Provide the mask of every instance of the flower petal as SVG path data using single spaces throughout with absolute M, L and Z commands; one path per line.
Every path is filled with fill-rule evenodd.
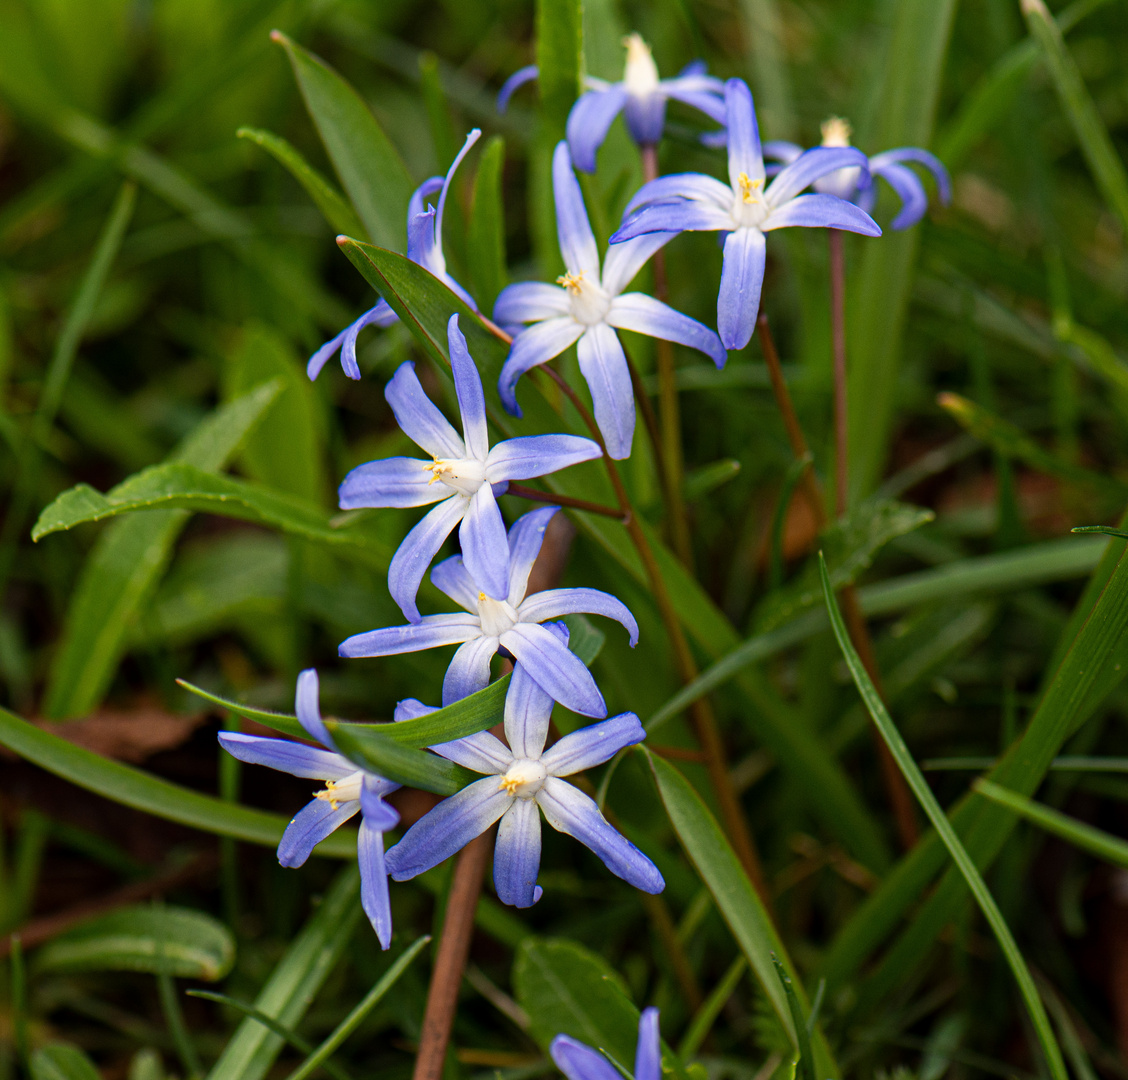
M 500 636 L 500 642 L 528 672 L 529 676 L 541 686 L 552 698 L 573 711 L 583 715 L 601 718 L 607 715 L 606 704 L 591 674 L 577 656 L 569 651 L 547 628 L 536 624 L 521 622 Z
M 624 220 L 640 207 L 648 204 L 681 199 L 702 202 L 727 211 L 733 203 L 733 191 L 722 182 L 708 175 L 697 173 L 682 173 L 662 176 L 644 184 L 628 203 L 624 215 Z
M 386 866 L 392 878 L 397 881 L 408 880 L 439 864 L 486 830 L 506 811 L 514 798 L 500 785 L 496 776 L 489 776 L 471 784 L 444 800 L 418 820 L 386 854 Z
M 454 703 L 488 685 L 490 676 L 490 662 L 498 647 L 498 638 L 479 636 L 465 642 L 456 652 L 444 677 L 442 701 L 444 707 Z
M 619 599 L 605 592 L 591 588 L 573 588 L 545 590 L 533 594 L 518 605 L 518 613 L 523 621 L 542 623 L 566 614 L 585 613 L 603 615 L 618 621 L 629 631 L 631 648 L 637 644 L 639 632 L 637 623 L 630 611 Z
M 605 443 L 609 457 L 616 460 L 629 458 L 635 425 L 635 409 L 632 384 L 624 352 L 617 336 L 612 328 L 603 322 L 589 327 L 580 338 L 577 346 L 580 369 L 591 393 L 594 415 Z
M 432 176 L 425 180 L 414 190 L 409 202 L 407 218 L 409 229 L 413 219 L 424 212 L 430 198 L 441 191 L 444 180 L 444 176 Z
M 569 314 L 571 309 L 567 291 L 560 286 L 539 282 L 520 282 L 508 286 L 502 290 L 495 303 L 493 319 L 497 324 L 508 324 L 534 322 Z
M 417 623 L 396 627 L 383 628 L 351 636 L 339 645 L 338 654 L 346 658 L 372 657 L 408 653 L 453 644 L 460 644 L 479 637 L 481 630 L 478 618 L 468 613 L 423 616 Z
M 880 174 L 887 164 L 897 164 L 907 161 L 915 162 L 924 166 L 931 172 L 936 182 L 940 201 L 945 205 L 950 203 L 952 195 L 951 179 L 947 169 L 939 158 L 927 151 L 917 147 L 903 147 L 881 153 L 870 159 L 870 170 Z
M 739 176 L 743 174 L 750 180 L 764 179 L 764 168 L 757 121 L 751 92 L 743 79 L 731 78 L 725 83 L 725 96 L 728 157 L 728 171 L 731 189 L 735 192 L 741 191 Z
M 433 751 L 443 757 L 473 771 L 488 775 L 503 775 L 514 761 L 514 754 L 496 737 L 488 732 L 479 732 L 463 738 L 431 746 Z
M 278 848 L 278 858 L 281 865 L 290 868 L 300 867 L 308 858 L 315 846 L 360 811 L 360 804 L 356 800 L 340 803 L 335 810 L 327 800 L 315 798 L 296 814 L 287 826 Z
M 662 81 L 662 88 L 667 97 L 680 101 L 697 109 L 719 123 L 726 123 L 726 106 L 722 95 L 696 86 L 698 80 L 680 79 Z M 721 80 L 713 80 L 719 84 Z
M 295 693 L 295 711 L 302 726 L 310 736 L 328 748 L 335 749 L 335 745 L 320 715 L 319 700 L 319 679 L 315 669 L 311 668 L 302 671 L 298 676 Z
M 647 736 L 637 715 L 628 712 L 568 734 L 555 743 L 542 757 L 542 764 L 551 776 L 568 776 L 602 764 L 623 748 L 642 742 Z
M 624 104 L 624 119 L 629 133 L 634 141 L 641 146 L 656 144 L 661 141 L 665 122 L 666 96 L 660 90 L 640 95 L 628 92 Z
M 413 361 L 406 361 L 398 369 L 385 388 L 385 396 L 401 429 L 419 446 L 436 458 L 466 458 L 465 444 L 455 430 L 425 393 L 415 373 Z
M 361 882 L 361 896 L 362 906 L 376 934 L 382 949 L 386 950 L 390 946 L 392 934 L 392 919 L 387 875 L 385 866 L 383 832 L 371 826 L 366 817 L 362 821 L 359 831 L 357 853 Z
M 550 1044 L 550 1054 L 555 1064 L 569 1080 L 622 1080 L 620 1074 L 601 1054 L 584 1044 L 566 1035 L 557 1035 Z
M 365 773 L 361 784 L 360 797 L 361 811 L 365 822 L 372 828 L 382 832 L 395 828 L 399 824 L 400 818 L 399 812 L 385 800 L 385 796 L 399 789 L 401 785 L 370 773 Z
M 476 365 L 469 353 L 465 337 L 459 328 L 458 316 L 455 312 L 448 321 L 448 345 L 457 398 L 461 415 L 465 443 L 469 457 L 484 460 L 489 450 L 488 435 L 484 395 L 481 379 Z
M 435 228 L 436 212 L 433 207 L 429 206 L 408 219 L 408 233 L 407 256 L 410 260 L 422 266 L 436 276 L 445 269 L 440 246 L 437 241 Z
M 572 274 L 586 274 L 598 281 L 600 269 L 598 250 L 588 218 L 578 181 L 573 171 L 567 143 L 562 141 L 556 145 L 553 158 L 553 184 L 559 245 L 566 268 Z
M 765 266 L 766 250 L 765 237 L 758 228 L 741 228 L 729 234 L 725 241 L 721 281 L 718 297 L 718 328 L 721 340 L 727 350 L 740 349 L 748 345 L 757 319 Z
M 511 526 L 508 533 L 510 568 L 508 602 L 516 608 L 524 600 L 529 574 L 542 546 L 545 531 L 550 520 L 559 511 L 558 507 L 547 506 L 526 513 Z
M 645 234 L 657 232 L 707 231 L 727 231 L 735 228 L 731 214 L 709 202 L 694 200 L 670 200 L 647 205 L 628 218 L 610 238 L 610 244 L 615 245 Z
M 677 234 L 673 232 L 667 233 L 657 232 L 646 234 L 624 242 L 610 245 L 603 263 L 602 282 L 603 288 L 610 296 L 615 297 L 627 286 L 651 257 Z
M 470 500 L 459 530 L 464 566 L 479 589 L 496 599 L 504 599 L 508 592 L 508 549 L 505 525 L 490 483 L 482 483 Z
M 499 377 L 498 392 L 504 406 L 512 414 L 520 418 L 522 413 L 516 399 L 516 384 L 521 375 L 533 367 L 544 363 L 554 358 L 574 343 L 584 331 L 584 326 L 569 315 L 536 323 L 516 335 Z
M 796 144 L 787 141 L 777 140 L 771 140 L 762 144 L 763 158 L 781 162 L 785 165 L 789 165 L 803 154 L 803 148 Z
M 542 755 L 549 728 L 554 701 L 521 664 L 517 664 L 512 674 L 504 708 L 504 729 L 507 741 L 515 758 L 536 759 Z M 567 627 L 554 623 L 546 627 L 566 647 L 568 643 Z
M 393 721 L 397 722 L 404 720 L 415 719 L 429 714 L 438 711 L 438 707 L 428 706 L 415 699 L 405 699 L 397 703 L 393 715 Z
M 636 1080 L 661 1080 L 661 1054 L 659 1024 L 659 1010 L 652 1006 L 644 1009 L 640 1017 L 634 1074 Z
M 520 908 L 530 908 L 537 900 L 536 880 L 539 870 L 541 851 L 541 835 L 540 812 L 534 799 L 517 798 L 501 818 L 495 844 L 493 872 L 495 888 L 500 902 Z
M 572 465 L 602 457 L 602 450 L 594 440 L 577 436 L 557 434 L 513 438 L 500 443 L 491 448 L 486 462 L 486 478 L 491 484 L 504 481 L 529 479 L 548 475 Z
M 361 374 L 356 359 L 356 343 L 360 330 L 369 325 L 387 327 L 398 321 L 398 317 L 385 300 L 380 299 L 377 305 L 367 311 L 335 337 L 318 349 L 309 360 L 307 366 L 307 376 L 312 380 L 316 378 L 328 360 L 340 349 L 342 366 L 348 378 L 361 379 Z
M 606 319 L 611 326 L 682 344 L 702 352 L 709 356 L 718 368 L 723 367 L 727 358 L 727 353 L 717 334 L 702 323 L 676 311 L 660 301 L 645 294 L 636 292 L 624 294 L 615 298 Z
M 764 193 L 764 201 L 770 209 L 782 206 L 819 178 L 843 169 L 857 168 L 866 169 L 868 159 L 860 150 L 848 147 L 817 147 L 806 151 L 792 163 L 780 171 Z
M 477 596 L 479 589 L 465 566 L 462 555 L 454 555 L 433 566 L 430 576 L 431 583 L 472 614 L 477 614 Z
M 538 77 L 538 67 L 534 65 L 528 65 L 517 70 L 504 82 L 498 93 L 496 106 L 498 114 L 504 114 L 508 107 L 509 102 L 513 94 L 519 87 Z
M 912 170 L 899 164 L 887 163 L 882 166 L 880 172 L 874 171 L 888 182 L 902 202 L 902 207 L 889 226 L 892 230 L 898 231 L 915 225 L 923 218 L 927 210 L 928 200 L 922 181 Z
M 569 114 L 566 127 L 567 142 L 576 168 L 588 173 L 594 173 L 596 166 L 596 153 L 604 140 L 611 124 L 626 103 L 627 95 L 623 84 L 613 84 L 604 89 L 587 91 L 575 102 Z
M 805 194 L 795 198 L 772 212 L 760 227 L 763 232 L 791 226 L 820 227 L 836 228 L 876 237 L 881 235 L 881 229 L 867 213 L 852 204 L 833 195 L 821 194 Z
M 462 519 L 469 507 L 469 500 L 464 496 L 456 493 L 434 507 L 416 524 L 400 544 L 389 565 L 388 584 L 390 594 L 409 621 L 415 622 L 420 618 L 416 600 L 419 586 L 430 564 L 452 530 Z
M 450 496 L 450 489 L 441 483 L 432 483 L 435 474 L 431 470 L 431 462 L 405 457 L 393 457 L 366 463 L 355 468 L 346 475 L 338 490 L 339 507 L 344 510 L 378 507 L 394 507 L 405 508 L 432 504 Z
M 340 780 L 356 771 L 356 765 L 334 752 L 279 738 L 257 736 L 235 732 L 220 732 L 217 737 L 219 742 L 228 753 L 246 763 L 261 765 L 299 777 L 321 780 Z
M 475 127 L 467 135 L 463 145 L 448 169 L 441 188 L 438 203 L 435 226 L 436 244 L 439 250 L 439 256 L 441 260 L 442 228 L 445 206 L 454 175 L 465 156 L 481 136 L 481 130 Z
M 665 885 L 664 879 L 654 864 L 606 821 L 593 800 L 566 781 L 549 776 L 536 798 L 549 824 L 560 832 L 573 836 L 596 854 L 613 873 L 641 890 L 652 894 L 661 892 Z

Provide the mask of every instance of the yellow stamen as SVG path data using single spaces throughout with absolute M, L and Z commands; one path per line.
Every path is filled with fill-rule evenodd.
M 478 596 L 478 602 L 480 603 L 486 601 L 486 595 L 483 591 L 479 591 Z
M 442 473 L 448 470 L 449 466 L 447 462 L 433 456 L 433 463 L 429 465 L 423 465 L 424 471 L 432 471 L 432 475 L 428 482 L 428 486 L 441 479 Z
M 325 790 L 319 791 L 315 793 L 315 798 L 328 801 L 333 811 L 338 811 L 339 805 L 335 794 L 336 782 L 331 780 L 327 780 Z
M 521 785 L 523 780 L 511 778 L 505 775 L 501 779 L 498 790 L 504 789 L 510 796 L 514 796 L 517 790 Z
M 582 289 L 583 271 L 573 274 L 569 272 L 557 278 L 556 283 L 561 285 L 571 293 L 578 295 Z
M 822 143 L 823 147 L 849 147 L 852 134 L 852 127 L 846 119 L 839 117 L 831 116 L 821 124 Z
M 763 178 L 759 178 L 755 180 L 750 180 L 746 173 L 741 172 L 738 177 L 738 181 L 740 186 L 742 199 L 743 203 L 752 203 L 759 202 L 759 192 L 763 185 Z

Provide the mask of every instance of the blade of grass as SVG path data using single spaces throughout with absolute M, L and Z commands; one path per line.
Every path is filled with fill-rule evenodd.
M 825 562 L 820 552 L 819 565 L 825 599 L 833 630 L 852 677 L 874 721 L 901 771 L 966 882 L 996 937 L 1011 969 L 1030 1016 L 1051 1073 L 1056 1080 L 1069 1080 L 1063 1057 L 1044 1007 L 1025 961 L 1002 914 L 981 875 L 925 780 L 866 672 L 852 644 L 831 586 Z
M 724 1007 L 735 990 L 748 965 L 744 956 L 739 956 L 720 979 L 693 1017 L 677 1048 L 677 1056 L 686 1062 L 694 1056 Z

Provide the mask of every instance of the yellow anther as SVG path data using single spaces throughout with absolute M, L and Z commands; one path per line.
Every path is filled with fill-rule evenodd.
M 315 797 L 324 801 L 328 801 L 333 811 L 338 811 L 339 805 L 335 794 L 336 782 L 327 780 L 325 789 L 315 793 Z
M 486 595 L 483 591 L 479 591 L 478 596 L 478 602 L 481 603 L 486 600 Z
M 738 181 L 740 186 L 742 201 L 745 203 L 752 203 L 759 202 L 759 191 L 763 184 L 763 178 L 752 180 L 748 177 L 746 173 L 741 172 L 738 177 Z
M 428 486 L 441 479 L 443 473 L 449 470 L 449 463 L 436 457 L 433 457 L 433 463 L 429 465 L 423 465 L 424 471 L 432 471 L 432 475 L 428 482 Z
M 851 146 L 852 127 L 846 119 L 833 116 L 821 123 L 822 145 L 826 147 L 847 147 Z
M 556 283 L 562 286 L 570 292 L 577 295 L 582 291 L 583 271 L 574 274 L 569 272 L 562 275 L 556 279 Z
M 633 32 L 621 38 L 621 43 L 626 49 L 628 53 L 628 63 L 632 60 L 649 59 L 652 54 L 651 48 L 637 32 Z
M 521 779 L 511 778 L 507 776 L 502 776 L 498 790 L 504 789 L 511 796 L 516 795 L 517 790 L 521 785 L 523 781 Z

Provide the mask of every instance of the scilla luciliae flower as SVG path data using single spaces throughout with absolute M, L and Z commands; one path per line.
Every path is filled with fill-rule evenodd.
M 442 221 L 450 186 L 459 164 L 481 135 L 480 128 L 469 132 L 464 144 L 444 177 L 431 177 L 416 189 L 410 200 L 407 217 L 408 241 L 407 257 L 425 268 L 442 281 L 473 310 L 477 310 L 476 301 L 454 279 L 447 271 L 442 248 Z M 359 332 L 367 326 L 387 327 L 398 321 L 398 315 L 382 298 L 377 304 L 316 351 L 307 364 L 307 374 L 310 379 L 316 378 L 328 360 L 339 351 L 343 370 L 349 378 L 360 379 L 361 375 L 356 357 L 356 346 Z M 426 202 L 437 192 L 439 196 L 437 209 Z
M 605 1054 L 567 1035 L 556 1035 L 549 1047 L 553 1061 L 569 1080 L 622 1080 L 622 1075 Z M 659 1029 L 659 1009 L 650 1006 L 641 1013 L 633 1080 L 661 1080 L 661 1053 Z
M 520 661 L 514 668 L 504 707 L 504 730 L 508 746 L 487 731 L 430 748 L 438 754 L 484 776 L 442 802 L 413 825 L 387 854 L 389 872 L 396 881 L 408 880 L 444 861 L 500 819 L 494 856 L 494 883 L 500 901 L 522 908 L 532 906 L 542 895 L 537 882 L 541 850 L 541 813 L 552 827 L 575 838 L 592 850 L 613 873 L 646 892 L 657 893 L 664 889 L 664 880 L 654 864 L 608 823 L 593 800 L 562 778 L 606 762 L 622 748 L 641 742 L 646 734 L 636 714 L 626 713 L 565 735 L 548 750 L 544 749 L 554 702 Z M 569 634 L 563 623 L 549 623 L 539 629 L 566 648 Z M 417 702 L 404 702 L 420 715 L 431 710 Z
M 581 715 L 600 717 L 608 715 L 604 700 L 586 666 L 540 623 L 570 613 L 597 613 L 618 620 L 629 632 L 632 647 L 638 640 L 638 627 L 627 607 L 611 595 L 588 587 L 545 590 L 526 597 L 528 577 L 543 542 L 544 531 L 558 507 L 547 507 L 530 512 L 517 520 L 508 532 L 509 586 L 506 599 L 493 599 L 477 582 L 459 555 L 437 564 L 429 575 L 433 584 L 465 609 L 461 613 L 425 615 L 417 623 L 375 630 L 348 638 L 339 648 L 340 655 L 349 658 L 388 656 L 454 644 L 460 645 L 445 675 L 442 702 L 446 706 L 487 686 L 492 656 L 502 648 L 557 701 Z
M 611 458 L 622 459 L 630 455 L 635 423 L 635 407 L 630 373 L 616 327 L 683 344 L 706 353 L 720 367 L 727 355 L 716 332 L 644 293 L 623 291 L 650 256 L 674 235 L 653 233 L 609 249 L 601 270 L 598 250 L 565 141 L 556 146 L 553 162 L 553 178 L 559 245 L 567 272 L 553 284 L 530 282 L 511 285 L 502 291 L 495 305 L 494 320 L 511 328 L 521 323 L 534 324 L 517 332 L 499 379 L 499 394 L 506 409 L 518 416 L 522 415 L 516 399 L 516 381 L 531 368 L 549 361 L 576 342 L 580 368 L 590 390 L 596 420 Z
M 903 163 L 913 162 L 924 166 L 934 176 L 941 204 L 946 205 L 951 201 L 951 182 L 947 169 L 936 156 L 920 148 L 904 147 L 884 152 L 869 158 L 865 167 L 850 167 L 837 170 L 817 179 L 813 186 L 816 192 L 834 195 L 852 202 L 867 212 L 871 212 L 876 199 L 875 177 L 881 177 L 889 184 L 901 202 L 901 208 L 889 226 L 892 230 L 902 230 L 917 224 L 927 211 L 928 197 L 920 178 Z M 841 118 L 831 117 L 821 125 L 822 147 L 849 147 L 852 133 L 849 123 Z M 803 154 L 802 148 L 789 142 L 774 141 L 763 144 L 764 157 L 789 165 Z M 774 167 L 768 166 L 769 175 Z
M 687 231 L 717 231 L 725 234 L 722 275 L 718 300 L 718 330 L 726 349 L 742 349 L 751 338 L 758 312 L 765 265 L 765 232 L 789 226 L 828 227 L 877 236 L 882 232 L 869 215 L 847 201 L 829 194 L 799 194 L 818 178 L 842 168 L 865 167 L 868 159 L 858 150 L 845 147 L 822 147 L 808 150 L 787 167 L 765 188 L 765 170 L 751 92 L 741 79 L 730 79 L 725 85 L 729 185 L 703 174 L 672 174 L 646 183 L 629 203 L 621 228 L 610 238 L 612 246 L 652 233 Z
M 622 111 L 632 139 L 640 145 L 654 145 L 662 139 L 665 120 L 666 103 L 671 98 L 693 106 L 720 123 L 724 121 L 723 81 L 707 74 L 704 62 L 694 62 L 673 78 L 661 80 L 649 46 L 636 32 L 623 38 L 626 54 L 624 77 L 619 83 L 604 83 L 588 79 L 589 90 L 580 97 L 570 112 L 566 128 L 566 136 L 576 168 L 589 173 L 595 171 L 596 154 L 616 116 Z
M 416 598 L 420 582 L 436 553 L 457 524 L 465 567 L 485 594 L 500 602 L 509 593 L 509 563 L 505 524 L 495 498 L 513 481 L 543 476 L 602 454 L 596 441 L 571 435 L 520 436 L 489 447 L 484 395 L 480 377 L 454 314 L 448 322 L 448 346 L 463 429 L 461 437 L 425 394 L 410 361 L 403 363 L 384 391 L 402 430 L 432 458 L 428 461 L 400 456 L 376 461 L 353 468 L 339 487 L 340 508 L 413 507 L 439 503 L 408 534 L 393 557 L 389 570 L 389 592 L 410 622 L 420 621 Z
M 285 739 L 255 736 L 234 732 L 221 732 L 217 738 L 226 751 L 243 762 L 264 765 L 291 775 L 323 781 L 326 786 L 289 822 L 278 848 L 279 862 L 286 867 L 300 867 L 308 858 L 314 847 L 356 814 L 363 814 L 357 842 L 362 904 L 384 950 L 391 942 L 392 926 L 382 833 L 399 823 L 399 813 L 384 801 L 384 797 L 401 786 L 361 768 L 335 751 L 334 743 L 322 720 L 319 708 L 319 685 L 316 670 L 308 669 L 299 674 L 294 707 L 303 729 L 324 748 L 317 748 Z

